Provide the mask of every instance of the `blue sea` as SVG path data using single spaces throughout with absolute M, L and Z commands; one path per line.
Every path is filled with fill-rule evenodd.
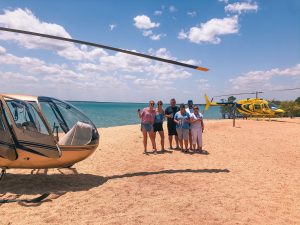
M 148 103 L 125 103 L 103 102 L 90 102 L 68 101 L 73 105 L 80 109 L 83 113 L 89 117 L 98 128 L 107 127 L 135 124 L 141 123 L 138 117 L 137 113 L 137 109 L 142 109 L 148 106 Z M 214 107 L 210 107 L 209 110 L 204 112 L 204 119 L 221 119 L 220 109 L 219 105 Z M 203 112 L 204 106 L 200 104 L 200 112 Z M 165 104 L 164 107 L 168 107 Z

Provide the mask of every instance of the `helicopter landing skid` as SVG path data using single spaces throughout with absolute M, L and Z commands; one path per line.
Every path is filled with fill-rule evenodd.
M 0 179 L 0 181 L 3 180 L 6 174 L 6 169 L 3 168 L 1 172 Z

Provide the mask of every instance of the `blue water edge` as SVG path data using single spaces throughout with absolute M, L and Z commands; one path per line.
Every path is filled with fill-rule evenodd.
M 126 103 L 104 102 L 89 102 L 73 101 L 69 101 L 70 103 L 78 108 L 89 117 L 98 128 L 118 126 L 124 125 L 137 124 L 141 122 L 137 115 L 137 109 L 143 109 L 149 105 L 146 103 Z M 204 112 L 204 119 L 221 119 L 220 109 L 219 105 L 215 107 L 210 107 L 209 110 Z M 202 104 L 199 108 L 202 113 L 204 108 L 204 107 Z M 168 106 L 164 105 L 164 108 Z

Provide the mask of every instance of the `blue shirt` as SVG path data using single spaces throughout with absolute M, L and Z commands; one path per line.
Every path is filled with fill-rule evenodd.
M 155 122 L 153 123 L 163 123 L 164 117 L 164 113 L 160 113 L 156 112 L 155 117 Z
M 174 117 L 174 119 L 175 119 L 180 122 L 176 124 L 176 128 L 190 129 L 189 128 L 189 121 L 190 117 L 189 113 L 185 112 L 182 116 L 181 113 L 180 111 L 176 113 Z

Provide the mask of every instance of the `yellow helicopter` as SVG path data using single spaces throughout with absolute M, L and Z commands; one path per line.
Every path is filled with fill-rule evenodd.
M 0 180 L 5 176 L 6 169 L 13 168 L 43 169 L 52 168 L 68 167 L 90 156 L 98 147 L 100 135 L 92 121 L 78 109 L 72 105 L 61 100 L 49 97 L 39 96 L 32 96 L 5 94 L 0 94 L 0 168 L 2 168 Z M 42 37 L 92 46 L 111 50 L 181 66 L 208 72 L 208 69 L 176 61 L 139 53 L 94 43 L 78 40 L 50 35 L 27 31 L 8 28 L 0 27 L 0 31 L 10 32 Z
M 235 102 L 211 102 L 214 100 L 209 100 L 208 96 L 206 95 L 205 94 L 205 99 L 206 103 L 205 110 L 207 110 L 211 106 L 223 106 L 227 105 L 235 107 L 238 112 L 243 115 L 247 117 L 247 116 L 262 117 L 272 117 L 281 116 L 286 112 L 283 110 L 278 108 L 273 104 L 263 99 L 257 97 L 258 93 L 263 93 L 261 92 L 256 92 L 254 93 L 242 93 L 245 94 L 256 94 L 256 98 L 251 98 L 239 100 Z M 224 96 L 231 96 L 229 95 L 221 95 Z M 234 95 L 240 95 L 238 94 L 231 94 Z

